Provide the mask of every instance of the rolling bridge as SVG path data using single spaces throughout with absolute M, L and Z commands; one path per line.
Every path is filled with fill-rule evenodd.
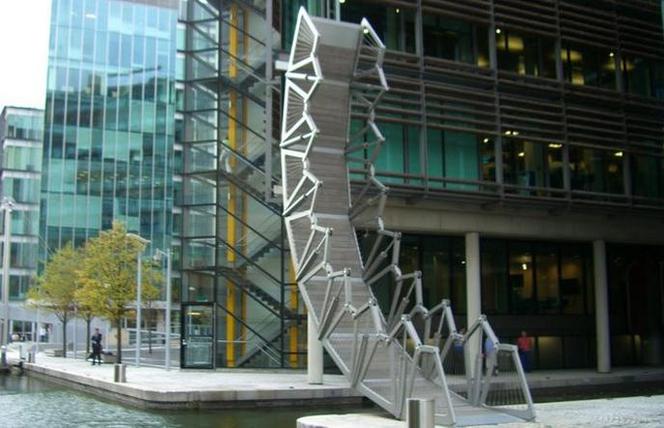
M 388 189 L 375 178 L 373 164 L 385 140 L 374 121 L 376 108 L 388 86 L 382 68 L 385 47 L 366 19 L 360 25 L 311 17 L 301 8 L 287 70 L 281 141 L 281 158 L 283 189 L 283 212 L 299 289 L 324 347 L 353 387 L 397 418 L 405 418 L 405 403 L 408 398 L 426 398 L 435 400 L 436 423 L 457 426 L 513 422 L 535 419 L 534 407 L 515 345 L 501 344 L 483 315 L 462 334 L 457 331 L 449 302 L 444 300 L 430 310 L 423 306 L 421 272 L 403 273 L 398 266 L 401 234 L 385 229 L 382 220 Z M 351 191 L 348 163 L 363 166 L 364 175 L 351 177 L 365 183 L 359 191 Z M 495 358 L 487 358 L 486 369 L 480 353 L 471 351 L 486 343 L 493 344 Z M 378 288 L 389 288 L 389 307 L 380 308 L 374 292 Z M 370 244 L 365 252 L 358 246 L 357 231 L 366 231 Z M 364 121 L 361 129 L 351 129 L 351 115 Z

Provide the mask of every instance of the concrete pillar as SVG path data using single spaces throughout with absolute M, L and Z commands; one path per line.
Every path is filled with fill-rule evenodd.
M 597 355 L 597 371 L 600 373 L 608 373 L 611 369 L 610 340 L 609 321 L 608 294 L 605 242 L 601 240 L 593 241 L 593 255 L 594 277 L 596 325 Z
M 318 334 L 312 313 L 308 313 L 307 326 L 307 368 L 308 384 L 323 384 L 323 348 L 322 344 L 318 339 Z
M 480 267 L 480 246 L 479 233 L 475 232 L 465 234 L 465 256 L 466 276 L 467 324 L 469 328 L 479 317 L 481 313 L 481 290 Z M 481 349 L 481 344 L 478 335 L 473 341 L 469 343 L 469 352 L 466 356 L 466 364 L 467 372 L 471 373 L 475 366 L 475 361 Z

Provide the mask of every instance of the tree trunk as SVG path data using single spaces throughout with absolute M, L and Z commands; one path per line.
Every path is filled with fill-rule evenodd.
M 63 357 L 66 358 L 67 356 L 67 324 L 68 318 L 67 320 L 67 315 L 66 312 L 63 316 L 62 322 L 63 326 Z
M 116 361 L 118 364 L 122 363 L 121 350 L 121 328 L 122 318 L 118 318 L 116 321 L 117 330 L 116 339 L 116 350 L 117 354 Z
M 148 322 L 146 327 L 148 331 L 148 343 L 149 351 L 148 349 L 149 354 L 152 354 L 151 332 L 151 328 L 150 327 L 152 319 L 151 320 L 152 315 L 152 311 L 150 308 L 149 313 L 150 314 L 148 318 L 150 322 Z
M 86 338 L 87 336 L 86 345 L 86 357 L 91 354 L 90 353 L 91 331 L 91 318 L 88 317 L 86 320 Z

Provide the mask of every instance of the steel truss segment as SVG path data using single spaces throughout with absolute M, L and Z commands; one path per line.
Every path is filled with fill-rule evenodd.
M 301 8 L 298 14 L 295 30 L 295 35 L 300 37 L 295 37 L 289 58 L 289 70 L 291 70 L 296 63 L 296 53 L 298 50 L 298 43 L 305 43 L 304 50 L 309 50 L 309 57 L 315 57 L 319 42 L 320 35 L 309 15 Z

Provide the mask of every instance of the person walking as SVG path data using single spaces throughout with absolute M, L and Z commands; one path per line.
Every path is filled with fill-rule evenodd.
M 517 340 L 517 346 L 520 360 L 523 368 L 525 372 L 530 372 L 530 355 L 532 348 L 532 339 L 528 336 L 526 331 L 521 331 L 521 335 Z
M 487 376 L 492 375 L 494 376 L 498 374 L 498 370 L 497 351 L 496 344 L 487 334 L 484 344 L 484 349 L 485 363 L 486 367 L 485 372 Z
M 97 327 L 91 339 L 92 343 L 92 365 L 95 366 L 95 358 L 100 366 L 102 364 L 101 360 L 102 342 L 102 335 Z

